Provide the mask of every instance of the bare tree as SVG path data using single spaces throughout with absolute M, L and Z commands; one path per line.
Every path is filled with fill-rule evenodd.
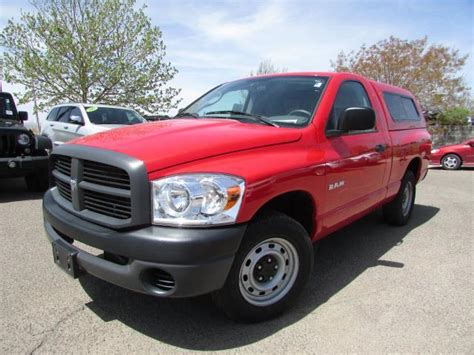
M 289 70 L 285 67 L 278 68 L 272 61 L 271 59 L 266 59 L 261 61 L 257 70 L 255 73 L 252 71 L 250 72 L 250 76 L 260 75 L 276 73 L 285 72 Z

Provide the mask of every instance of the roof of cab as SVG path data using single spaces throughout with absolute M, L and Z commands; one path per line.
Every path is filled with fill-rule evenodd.
M 414 95 L 407 90 L 406 89 L 391 85 L 371 80 L 369 80 L 372 84 L 383 92 L 391 92 L 410 97 L 414 97 Z
M 408 90 L 398 87 L 366 78 L 363 76 L 355 73 L 347 72 L 286 72 L 284 73 L 279 73 L 265 74 L 254 76 L 255 77 L 270 77 L 293 76 L 326 76 L 330 77 L 351 76 L 355 76 L 367 80 L 372 83 L 372 85 L 379 89 L 383 92 L 388 91 L 401 94 L 406 96 L 413 97 L 413 96 Z

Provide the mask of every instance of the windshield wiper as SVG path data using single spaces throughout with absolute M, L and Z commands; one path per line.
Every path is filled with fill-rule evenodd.
M 265 117 L 260 115 L 252 114 L 239 111 L 227 110 L 223 110 L 221 111 L 214 111 L 206 112 L 205 115 L 212 114 L 226 114 L 237 115 L 246 116 L 252 118 L 253 118 L 268 125 L 270 125 L 275 127 L 279 127 L 280 126 L 270 121 Z
M 190 117 L 195 118 L 199 118 L 200 116 L 196 114 L 189 112 L 181 112 L 174 116 L 174 118 Z

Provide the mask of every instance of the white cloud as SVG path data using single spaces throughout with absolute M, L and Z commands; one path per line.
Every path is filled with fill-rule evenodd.
M 261 3 L 253 12 L 241 17 L 234 17 L 232 11 L 232 6 L 225 10 L 221 9 L 210 13 L 205 13 L 197 18 L 196 22 L 198 30 L 212 40 L 225 41 L 238 41 L 242 43 L 251 41 L 253 36 L 260 32 L 267 31 L 284 24 L 283 2 L 267 1 Z
M 168 23 L 178 24 L 188 34 L 185 40 L 175 36 L 168 43 L 169 59 L 182 71 L 176 81 L 182 85 L 184 98 L 183 103 L 191 101 L 188 94 L 207 83 L 207 89 L 215 84 L 248 75 L 251 70 L 255 70 L 261 60 L 269 58 L 278 66 L 287 67 L 289 71 L 323 71 L 330 70 L 330 60 L 335 58 L 340 51 L 356 50 L 364 43 L 370 44 L 387 38 L 391 35 L 409 39 L 419 38 L 427 34 L 432 42 L 448 45 L 454 44 L 463 53 L 472 52 L 472 37 L 469 42 L 461 40 L 454 29 L 455 20 L 445 21 L 442 32 L 437 27 L 438 16 L 445 16 L 446 8 L 437 9 L 435 6 L 419 8 L 402 1 L 393 4 L 386 2 L 362 1 L 354 2 L 288 1 L 244 2 L 234 1 L 227 3 L 215 2 L 211 7 L 207 2 L 191 3 L 183 12 L 183 2 L 177 2 L 170 5 L 156 4 L 156 9 L 163 8 L 163 19 Z M 465 71 L 467 80 L 472 83 L 472 59 L 469 59 Z M 447 35 L 449 28 L 457 36 Z M 162 28 L 166 37 L 166 24 Z

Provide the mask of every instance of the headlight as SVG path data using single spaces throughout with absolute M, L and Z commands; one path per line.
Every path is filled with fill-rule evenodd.
M 153 224 L 164 225 L 214 225 L 235 223 L 243 197 L 245 186 L 244 180 L 238 177 L 219 174 L 187 174 L 159 179 L 152 182 Z
M 431 154 L 435 154 L 435 153 L 439 152 L 439 149 L 433 149 L 432 151 L 431 149 Z
M 18 144 L 22 145 L 24 146 L 29 145 L 30 141 L 30 136 L 27 134 L 23 133 L 19 135 L 18 134 L 17 140 Z

